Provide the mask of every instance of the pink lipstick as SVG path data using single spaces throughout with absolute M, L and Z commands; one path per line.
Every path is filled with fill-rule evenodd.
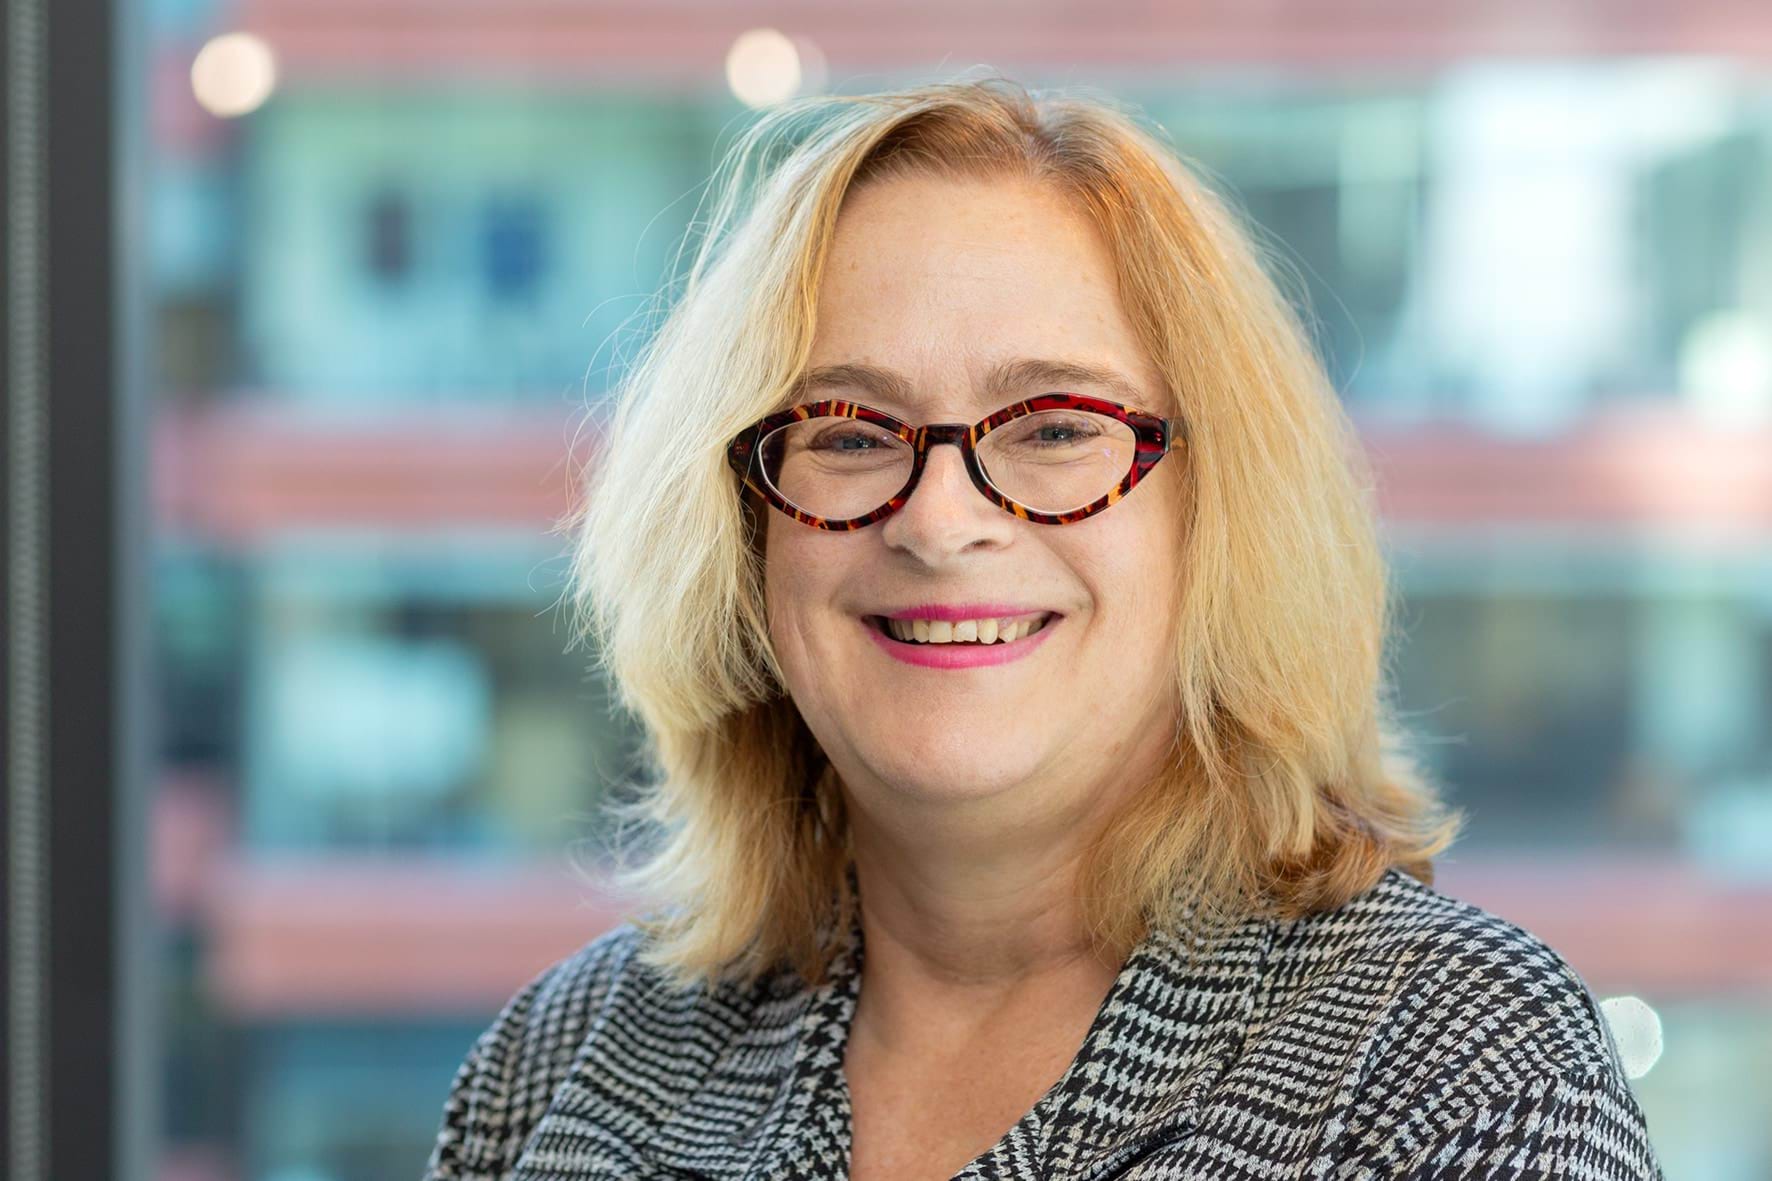
M 1033 633 L 1006 643 L 928 643 L 900 641 L 885 632 L 875 621 L 881 617 L 864 617 L 859 621 L 879 648 L 895 660 L 918 667 L 938 669 L 971 669 L 1007 663 L 1029 655 L 1038 648 L 1064 617 L 1054 613 Z M 896 613 L 890 618 L 963 619 L 1031 614 L 1027 609 L 1015 608 L 999 612 L 996 605 L 969 604 L 951 614 L 948 607 L 931 607 Z

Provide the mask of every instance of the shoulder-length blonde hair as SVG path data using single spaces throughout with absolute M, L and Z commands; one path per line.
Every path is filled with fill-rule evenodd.
M 821 270 L 845 195 L 860 183 L 918 171 L 978 179 L 1015 175 L 1055 185 L 1097 226 L 1112 255 L 1123 305 L 1186 420 L 1183 597 L 1174 661 L 1180 707 L 1170 766 L 1133 796 L 1090 849 L 1077 889 L 1095 940 L 1123 956 L 1153 924 L 1168 921 L 1178 892 L 1219 914 L 1294 916 L 1338 906 L 1397 865 L 1426 882 L 1461 818 L 1441 805 L 1397 728 L 1383 653 L 1392 605 L 1362 450 L 1299 318 L 1262 267 L 1255 236 L 1144 120 L 1101 98 L 1034 90 L 992 75 L 868 95 L 801 99 L 770 110 L 739 137 L 714 175 L 714 201 L 673 303 L 620 381 L 577 508 L 562 522 L 574 535 L 569 584 L 575 639 L 591 642 L 621 701 L 643 724 L 652 773 L 634 798 L 610 805 L 619 851 L 637 855 L 605 876 L 604 886 L 658 905 L 637 920 L 650 936 L 644 958 L 684 987 L 722 977 L 748 982 L 785 960 L 812 982 L 828 971 L 832 932 L 852 920 L 848 834 L 840 783 L 783 688 L 765 617 L 758 507 L 743 499 L 723 446 L 744 427 L 778 407 L 810 355 Z M 623 850 L 624 827 L 638 823 L 648 839 Z

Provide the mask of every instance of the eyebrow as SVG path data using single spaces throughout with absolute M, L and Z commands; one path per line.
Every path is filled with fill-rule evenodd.
M 994 408 L 1033 387 L 1062 388 L 1087 385 L 1097 387 L 1113 395 L 1115 400 L 1140 409 L 1148 396 L 1136 383 L 1115 369 L 1073 361 L 1033 358 L 1015 358 L 999 364 L 986 376 L 983 392 Z M 870 398 L 894 404 L 900 408 L 909 408 L 915 401 L 912 383 L 896 370 L 862 363 L 847 363 L 814 368 L 801 376 L 789 387 L 787 406 L 812 399 L 812 394 L 831 389 L 860 389 Z

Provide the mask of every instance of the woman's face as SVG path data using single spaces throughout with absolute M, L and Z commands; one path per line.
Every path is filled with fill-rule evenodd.
M 1077 523 L 1057 527 L 1017 519 L 985 499 L 970 482 L 957 446 L 932 447 L 920 484 L 902 509 L 855 532 L 815 530 L 772 510 L 766 512 L 766 589 L 773 642 L 793 700 L 863 811 L 1013 795 L 1018 815 L 1068 822 L 1166 749 L 1173 729 L 1173 626 L 1182 538 L 1175 504 L 1186 451 L 1171 454 L 1119 504 Z M 818 323 L 808 369 L 863 364 L 901 375 L 905 401 L 848 383 L 815 388 L 803 397 L 859 400 L 913 423 L 977 421 L 1004 404 L 1056 389 L 1100 396 L 1158 414 L 1169 413 L 1164 386 L 1121 309 L 1109 257 L 1094 228 L 1053 191 L 1026 181 L 889 180 L 853 191 L 840 215 L 818 298 Z M 924 605 L 1007 604 L 1014 612 L 1055 612 L 1016 660 L 971 667 L 930 667 L 896 658 L 869 618 Z M 997 365 L 1029 359 L 1086 365 L 1119 374 L 1132 389 L 1050 380 L 991 395 L 985 378 Z

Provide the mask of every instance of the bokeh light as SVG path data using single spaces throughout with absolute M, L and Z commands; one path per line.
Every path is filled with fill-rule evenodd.
M 208 41 L 196 55 L 191 68 L 192 87 L 198 102 L 211 113 L 221 117 L 231 118 L 247 114 L 261 106 L 276 86 L 276 67 L 274 55 L 265 40 L 249 33 L 238 32 L 220 35 Z
M 1761 316 L 1740 308 L 1707 313 L 1689 330 L 1680 353 L 1680 381 L 1695 412 L 1710 421 L 1726 425 L 1772 422 L 1772 331 Z
M 726 77 L 733 94 L 749 107 L 760 108 L 780 102 L 794 95 L 800 88 L 804 76 L 800 50 L 793 39 L 773 28 L 760 28 L 747 31 L 736 37 L 726 56 Z
M 1632 995 L 1621 995 L 1601 1001 L 1601 1009 L 1611 1029 L 1627 1076 L 1633 1080 L 1647 1074 L 1660 1058 L 1663 1048 L 1662 1024 L 1659 1016 L 1653 1008 L 1640 998 Z

